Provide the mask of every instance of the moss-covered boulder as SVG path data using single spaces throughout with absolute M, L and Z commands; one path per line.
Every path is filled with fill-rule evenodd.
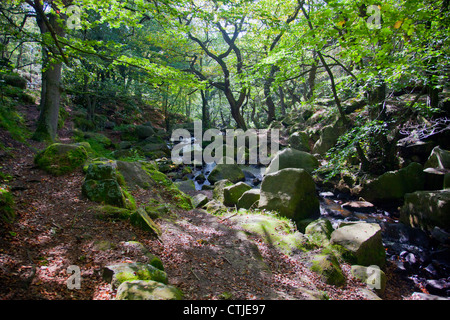
M 157 236 L 161 236 L 162 232 L 158 225 L 152 220 L 144 208 L 139 208 L 131 214 L 130 219 L 131 223 L 136 226 Z
M 318 217 L 320 213 L 319 201 L 316 192 L 315 184 L 311 176 L 303 169 L 290 168 L 288 169 L 283 169 L 274 173 L 268 174 L 264 177 L 261 184 L 261 188 L 259 204 L 259 208 L 271 211 L 276 211 L 282 216 L 291 219 L 297 223 L 304 219 Z
M 224 179 L 219 181 L 214 184 L 213 194 L 213 198 L 218 201 L 222 203 L 224 202 L 224 188 L 227 187 L 231 186 L 234 184 L 232 182 L 227 179 Z
M 319 163 L 317 159 L 311 154 L 306 152 L 290 148 L 286 148 L 275 155 L 267 169 L 265 174 L 269 174 L 283 169 L 290 168 L 294 168 L 303 169 L 307 172 L 310 173 L 319 167 Z
M 236 164 L 229 164 L 223 163 L 225 164 L 220 164 L 216 165 L 207 178 L 209 182 L 213 184 L 221 180 L 227 179 L 233 183 L 236 183 L 245 180 L 245 175 L 241 168 Z
M 405 194 L 424 189 L 425 183 L 425 177 L 422 165 L 414 162 L 406 167 L 396 171 L 389 171 L 374 179 L 363 183 L 360 190 L 357 190 L 358 195 L 370 202 L 395 201 L 403 200 Z
M 151 186 L 155 185 L 155 182 L 149 173 L 144 168 L 142 162 L 136 162 L 116 161 L 117 170 L 122 176 L 127 186 L 130 190 L 134 190 L 139 188 L 146 189 L 150 188 Z
M 334 230 L 332 226 L 330 221 L 326 219 L 318 219 L 308 224 L 305 230 L 305 235 L 307 235 L 311 242 L 315 243 L 317 245 L 324 245 L 328 244 L 331 237 L 331 235 Z
M 178 289 L 172 286 L 163 284 L 162 283 L 150 280 L 135 280 L 133 281 L 128 281 L 124 282 L 119 286 L 115 300 L 183 300 L 183 293 Z
M 288 142 L 291 148 L 301 151 L 308 152 L 312 151 L 309 145 L 309 139 L 308 134 L 304 131 L 298 131 L 296 132 L 295 132 L 289 136 Z
M 224 200 L 223 202 L 225 206 L 232 206 L 236 205 L 239 199 L 242 195 L 243 193 L 252 189 L 249 185 L 243 182 L 239 182 L 239 183 L 224 188 L 223 190 Z
M 243 193 L 242 195 L 239 199 L 237 203 L 237 208 L 250 209 L 253 205 L 257 206 L 257 202 L 259 201 L 260 197 L 260 189 L 252 189 Z
M 349 260 L 349 262 L 365 266 L 376 265 L 380 267 L 384 266 L 386 262 L 386 253 L 382 243 L 381 230 L 380 226 L 375 223 L 353 223 L 338 228 L 331 233 L 330 244 L 342 246 L 345 251 L 344 257 Z
M 209 201 L 208 197 L 205 195 L 200 193 L 192 197 L 192 204 L 194 208 L 200 208 L 206 205 Z
M 309 248 L 308 240 L 306 238 L 303 234 L 297 231 L 292 221 L 272 215 L 254 214 L 245 214 L 246 211 L 241 209 L 237 215 L 229 219 L 247 232 L 258 235 L 267 243 L 275 247 L 282 252 L 289 255 L 302 251 L 306 248 Z
M 82 193 L 89 199 L 96 202 L 119 207 L 131 209 L 135 209 L 135 203 L 132 196 L 121 184 L 123 183 L 122 179 L 117 179 L 120 177 L 116 171 L 114 162 L 102 162 L 98 163 L 93 163 L 88 166 L 86 176 L 82 186 Z
M 49 146 L 45 149 L 41 151 L 36 155 L 34 160 L 37 166 L 54 175 L 61 175 L 72 172 L 81 167 L 85 163 L 88 158 L 88 154 L 85 147 L 79 144 L 68 144 L 56 143 Z
M 342 286 L 346 284 L 346 279 L 344 275 L 337 259 L 334 255 L 330 254 L 320 254 L 313 257 L 312 263 L 311 270 L 316 273 L 320 275 L 324 281 L 328 284 L 338 286 Z
M 94 208 L 96 218 L 102 220 L 113 221 L 124 220 L 128 220 L 133 212 L 130 210 L 125 208 L 121 208 L 109 205 L 102 205 Z
M 122 283 L 126 281 L 141 280 L 151 280 L 166 284 L 168 283 L 168 278 L 166 272 L 159 269 L 149 264 L 139 263 L 119 263 L 121 264 L 110 265 L 103 268 L 102 276 L 105 281 L 111 283 L 112 287 L 118 287 Z

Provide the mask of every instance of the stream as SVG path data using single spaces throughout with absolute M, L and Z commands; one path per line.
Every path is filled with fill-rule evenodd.
M 392 206 L 380 207 L 357 199 L 347 194 L 337 193 L 321 190 L 317 190 L 320 201 L 320 208 L 321 218 L 329 219 L 335 229 L 343 221 L 362 221 L 379 224 L 382 230 L 382 238 L 383 244 L 386 249 L 386 259 L 395 266 L 394 272 L 399 274 L 401 278 L 414 283 L 416 291 L 446 298 L 450 298 L 450 246 L 448 234 L 438 230 L 431 233 L 407 226 L 399 221 L 398 209 Z M 212 187 L 207 178 L 216 165 L 215 163 L 195 165 L 189 178 L 195 182 L 196 191 Z M 245 175 L 245 182 L 254 188 L 258 188 L 264 176 L 265 167 L 256 165 L 240 165 Z M 197 179 L 202 175 L 202 179 Z

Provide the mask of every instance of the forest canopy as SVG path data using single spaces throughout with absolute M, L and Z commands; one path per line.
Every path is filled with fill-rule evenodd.
M 0 4 L 2 74 L 20 71 L 31 76 L 42 72 L 40 90 L 40 115 L 33 139 L 55 141 L 63 102 L 68 97 L 77 105 L 83 115 L 79 120 L 81 127 L 88 131 L 103 125 L 110 118 L 120 119 L 118 125 L 143 121 L 149 106 L 161 112 L 167 130 L 180 121 L 202 120 L 204 127 L 235 127 L 243 129 L 273 127 L 290 112 L 304 108 L 314 109 L 318 104 L 330 106 L 345 126 L 357 123 L 341 140 L 341 150 L 356 153 L 364 168 L 370 167 L 368 144 L 381 148 L 388 169 L 396 165 L 385 134 L 394 127 L 400 130 L 409 114 L 428 116 L 439 113 L 441 100 L 439 94 L 447 81 L 449 60 L 449 1 L 418 1 L 412 0 L 390 1 L 305 0 L 289 1 L 248 0 L 204 1 L 149 1 L 139 0 L 125 1 L 39 0 L 9 1 Z M 386 114 L 387 98 L 404 93 L 418 93 L 419 97 L 405 106 L 403 119 L 389 118 Z M 350 99 L 362 101 L 369 113 L 350 120 L 346 103 Z M 419 102 L 420 97 L 427 97 L 426 103 Z

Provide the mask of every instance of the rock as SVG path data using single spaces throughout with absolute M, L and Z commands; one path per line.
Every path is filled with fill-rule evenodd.
M 223 190 L 224 198 L 224 202 L 223 202 L 225 206 L 233 206 L 237 204 L 239 199 L 243 194 L 243 193 L 252 189 L 249 185 L 243 182 L 240 182 L 236 184 L 231 186 L 225 187 Z
M 450 151 L 445 150 L 441 149 L 438 145 L 432 151 L 429 157 L 424 165 L 424 168 L 447 169 L 450 169 Z
M 303 250 L 305 247 L 309 246 L 307 238 L 302 233 L 298 232 L 292 222 L 284 219 L 280 219 L 277 217 L 272 215 L 254 214 L 248 213 L 250 214 L 239 214 L 230 218 L 230 220 L 247 232 L 259 235 L 265 242 L 275 247 L 282 252 L 288 255 L 291 255 Z M 239 213 L 245 212 L 245 210 L 240 209 Z
M 209 182 L 213 184 L 221 180 L 226 179 L 233 183 L 236 183 L 245 180 L 245 175 L 243 171 L 239 167 L 237 164 L 217 164 L 214 168 L 209 175 L 207 179 Z
M 345 132 L 345 128 L 337 123 L 336 124 L 330 125 L 323 127 L 319 140 L 315 143 L 313 148 L 312 153 L 324 154 L 331 148 L 335 145 L 339 137 Z
M 376 210 L 375 206 L 371 203 L 367 201 L 350 201 L 343 204 L 342 205 L 343 208 L 348 210 L 362 212 L 367 213 L 376 211 Z
M 417 299 L 420 300 L 449 300 L 449 298 L 447 298 L 435 295 L 428 294 L 424 293 L 414 292 L 412 296 Z
M 349 260 L 353 260 L 357 264 L 365 266 L 376 265 L 380 267 L 384 267 L 386 260 L 386 254 L 382 243 L 381 230 L 380 226 L 378 224 L 370 223 L 355 223 L 338 228 L 332 232 L 330 242 L 344 247 L 349 254 L 346 258 Z
M 34 160 L 38 166 L 48 172 L 57 176 L 72 172 L 83 165 L 89 157 L 85 147 L 79 144 L 66 144 L 56 143 L 49 146 L 45 149 L 37 154 Z
M 128 188 L 132 190 L 139 188 L 147 189 L 154 185 L 155 183 L 148 172 L 144 169 L 142 164 L 139 162 L 133 162 L 117 161 L 116 163 L 117 167 L 117 171 L 122 175 Z
M 205 195 L 200 193 L 192 197 L 192 204 L 194 208 L 200 208 L 206 205 L 209 201 L 208 197 Z
M 291 148 L 301 151 L 308 152 L 312 151 L 309 145 L 309 138 L 306 132 L 302 131 L 297 131 L 290 135 L 288 142 Z
M 155 132 L 152 126 L 144 125 L 139 125 L 135 127 L 135 133 L 139 140 L 145 140 L 146 138 L 151 137 L 155 134 Z
M 278 212 L 282 216 L 289 218 L 296 222 L 298 222 L 303 219 L 314 217 L 319 215 L 320 211 L 318 198 L 316 194 L 315 185 L 313 180 L 306 170 L 302 169 L 291 169 L 283 169 L 274 173 L 268 174 L 262 180 L 259 204 L 260 209 Z
M 445 244 L 450 244 L 450 233 L 445 231 L 440 228 L 436 226 L 433 229 L 431 232 L 432 237 L 438 241 L 439 242 Z
M 101 162 L 97 163 L 93 163 L 88 166 L 86 176 L 82 186 L 82 192 L 84 196 L 93 201 L 122 208 L 135 209 L 135 203 L 133 197 L 127 191 L 122 189 L 118 180 L 114 162 Z
M 148 231 L 157 236 L 161 236 L 162 232 L 158 225 L 151 219 L 144 208 L 138 208 L 137 210 L 132 213 L 130 217 L 130 221 L 133 225 L 137 226 L 146 231 Z
M 296 168 L 303 169 L 307 172 L 310 173 L 314 170 L 319 167 L 319 163 L 317 159 L 312 155 L 306 152 L 297 150 L 290 148 L 286 148 L 275 155 L 267 169 L 265 174 L 267 175 L 286 168 Z
M 443 279 L 428 279 L 427 278 L 425 287 L 431 294 L 435 294 L 440 296 L 447 295 L 447 291 L 450 290 L 450 281 L 445 278 L 441 278 Z
M 227 207 L 222 204 L 224 203 L 215 200 L 211 200 L 204 206 L 206 211 L 209 213 L 214 214 L 219 214 L 222 212 L 227 211 Z
M 438 169 L 434 168 L 427 168 L 422 171 L 424 171 L 425 183 L 425 187 L 424 185 L 425 190 L 438 190 L 445 189 L 444 182 L 445 176 L 447 172 L 447 170 Z
M 116 163 L 111 161 L 98 161 L 100 162 L 95 162 L 90 164 L 87 166 L 85 180 L 116 180 L 117 176 L 115 166 L 116 168 Z
M 124 282 L 119 286 L 115 300 L 182 300 L 183 296 L 182 292 L 178 289 L 172 286 L 163 284 L 162 283 L 150 280 L 135 280 L 133 281 L 128 281 Z
M 351 274 L 356 278 L 367 284 L 371 289 L 375 290 L 378 294 L 383 295 L 386 287 L 387 278 L 385 273 L 377 266 L 369 266 L 369 267 L 358 265 L 351 265 Z
M 4 83 L 13 87 L 19 88 L 24 90 L 25 89 L 26 89 L 27 84 L 27 80 L 19 75 L 17 74 L 0 74 L 0 82 L 4 81 Z
M 96 202 L 103 203 L 109 205 L 121 207 L 125 207 L 126 205 L 125 197 L 119 184 L 116 179 L 108 179 L 106 180 L 85 180 L 82 186 L 82 191 L 85 196 L 89 199 Z
M 122 283 L 126 281 L 141 280 L 151 280 L 166 284 L 168 283 L 167 273 L 151 265 L 137 262 L 138 263 L 123 263 L 112 265 L 107 266 L 103 268 L 102 276 L 105 281 L 112 284 L 113 289 L 117 287 Z
M 313 243 L 322 245 L 329 242 L 332 233 L 334 229 L 333 228 L 330 221 L 326 219 L 318 219 L 308 224 L 305 229 L 305 233 L 308 237 Z
M 132 213 L 132 211 L 130 210 L 125 208 L 121 208 L 109 205 L 105 205 L 103 206 L 99 206 L 95 208 L 95 216 L 97 219 L 111 221 L 125 220 L 129 219 Z
M 148 259 L 148 264 L 162 271 L 164 271 L 164 267 L 162 262 L 160 258 L 150 252 L 142 243 L 135 241 L 128 241 L 124 242 L 119 243 L 124 247 L 126 248 L 127 252 L 132 251 L 137 251 Z
M 320 254 L 313 257 L 312 263 L 311 270 L 320 275 L 326 283 L 332 285 L 341 286 L 345 285 L 346 279 L 341 269 L 337 259 L 334 255 L 330 254 Z
M 194 191 L 196 190 L 195 183 L 194 181 L 190 180 L 184 180 L 186 181 L 181 181 L 173 183 L 178 187 L 178 188 L 180 191 L 185 192 Z
M 450 192 L 449 188 L 444 190 L 430 191 L 417 191 L 412 193 L 406 194 L 404 204 L 401 208 L 400 213 L 400 221 L 413 227 L 431 231 L 436 226 L 445 230 L 450 230 Z
M 233 183 L 227 179 L 224 179 L 219 181 L 214 184 L 213 195 L 213 199 L 214 199 L 222 203 L 224 202 L 224 188 L 229 186 L 233 185 Z
M 373 180 L 363 183 L 362 188 L 359 192 L 359 195 L 367 201 L 372 202 L 376 202 L 394 200 L 402 200 L 405 194 L 424 189 L 424 175 L 422 166 L 418 163 L 411 163 L 410 165 L 397 171 L 386 172 L 377 178 Z
M 165 143 L 149 143 L 140 147 L 142 151 L 146 156 L 151 158 L 154 159 L 170 155 L 170 151 Z
M 252 189 L 243 193 L 241 197 L 239 199 L 237 204 L 237 208 L 250 209 L 255 203 L 259 201 L 260 197 L 260 189 Z

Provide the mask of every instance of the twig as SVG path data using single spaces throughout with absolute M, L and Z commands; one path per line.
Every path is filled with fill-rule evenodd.
M 194 271 L 193 270 L 191 266 L 191 271 L 194 276 L 195 276 L 198 281 L 200 281 L 200 279 Z
M 227 217 L 220 220 L 220 222 L 226 221 L 227 220 L 237 215 L 238 213 L 237 212 Z

